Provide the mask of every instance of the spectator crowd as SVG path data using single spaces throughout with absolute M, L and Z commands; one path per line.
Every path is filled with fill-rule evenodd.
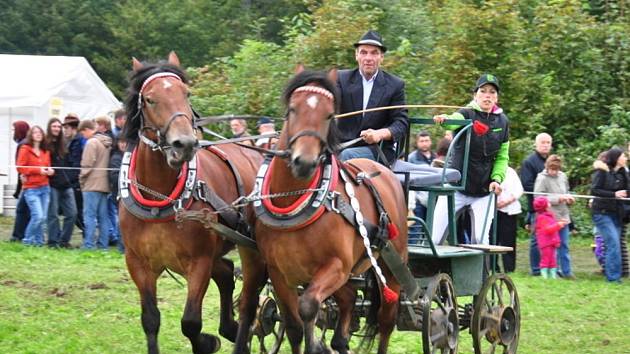
M 16 158 L 18 181 L 15 196 L 17 200 L 16 217 L 10 241 L 19 242 L 31 246 L 45 246 L 56 248 L 72 248 L 71 241 L 75 226 L 82 232 L 82 249 L 90 250 L 95 249 L 107 250 L 111 246 L 117 246 L 122 253 L 124 249 L 118 226 L 117 180 L 122 154 L 126 147 L 126 142 L 121 132 L 126 120 L 125 111 L 119 110 L 114 113 L 114 126 L 109 117 L 104 116 L 91 120 L 80 120 L 77 115 L 70 113 L 62 120 L 53 117 L 48 121 L 46 130 L 36 125 L 30 127 L 26 121 L 14 121 L 13 126 L 13 140 L 17 143 Z

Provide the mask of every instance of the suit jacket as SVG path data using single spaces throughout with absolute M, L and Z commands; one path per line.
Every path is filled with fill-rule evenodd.
M 393 162 L 397 157 L 395 155 L 394 142 L 401 142 L 406 136 L 409 123 L 406 109 L 394 109 L 360 114 L 350 117 L 339 119 L 337 125 L 341 133 L 340 141 L 344 142 L 359 137 L 361 131 L 368 129 L 376 129 L 387 128 L 391 131 L 393 140 L 383 142 L 383 150 L 389 162 Z M 373 86 L 369 100 L 366 108 L 400 105 L 406 104 L 403 80 L 380 69 Z M 341 98 L 340 114 L 363 109 L 363 93 L 362 78 L 358 68 L 353 70 L 339 70 L 337 80 L 337 85 Z M 366 145 L 363 141 L 353 146 Z

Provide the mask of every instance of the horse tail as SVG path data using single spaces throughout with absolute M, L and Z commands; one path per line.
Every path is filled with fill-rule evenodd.
M 370 352 L 375 340 L 379 328 L 378 323 L 378 313 L 381 306 L 381 297 L 380 284 L 374 270 L 371 268 L 366 273 L 366 283 L 365 294 L 366 300 L 369 300 L 369 306 L 366 313 L 365 324 L 362 331 L 357 335 L 362 338 L 359 345 L 359 352 Z

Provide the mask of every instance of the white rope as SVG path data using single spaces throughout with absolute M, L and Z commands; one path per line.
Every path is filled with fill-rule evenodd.
M 533 192 L 529 192 L 525 191 L 524 194 L 532 195 L 549 196 L 570 196 L 575 198 L 592 199 L 610 199 L 626 201 L 630 201 L 630 198 L 626 198 L 606 197 L 601 197 L 597 196 L 587 195 L 568 193 L 555 193 Z
M 361 236 L 366 253 L 374 270 L 385 288 L 387 286 L 387 282 L 377 261 L 372 252 L 367 230 L 363 222 L 363 216 L 360 210 L 360 204 L 355 195 L 353 186 L 348 177 L 343 169 L 340 169 L 341 176 L 345 183 L 345 187 L 346 193 L 350 199 L 352 208 L 354 209 L 356 221 L 359 226 L 359 235 Z
M 19 165 L 6 165 L 6 167 L 13 168 L 38 168 L 47 167 L 51 168 L 55 170 L 98 170 L 113 171 L 120 170 L 120 168 L 113 168 L 91 167 L 72 167 L 50 166 L 39 166 Z

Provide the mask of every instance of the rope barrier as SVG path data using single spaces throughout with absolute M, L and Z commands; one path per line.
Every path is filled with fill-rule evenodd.
M 18 165 L 5 165 L 5 167 L 14 168 L 38 168 L 47 167 L 51 168 L 55 170 L 84 170 L 82 169 L 89 170 L 96 170 L 115 171 L 120 169 L 118 168 L 112 168 L 90 167 L 72 167 L 50 166 L 40 166 Z
M 615 200 L 630 201 L 630 198 L 626 198 L 606 197 L 601 197 L 597 196 L 587 195 L 568 193 L 562 194 L 564 193 L 555 193 L 533 192 L 529 192 L 525 191 L 523 194 L 533 195 L 548 196 L 565 196 L 567 195 L 575 198 L 592 199 L 606 199 Z

